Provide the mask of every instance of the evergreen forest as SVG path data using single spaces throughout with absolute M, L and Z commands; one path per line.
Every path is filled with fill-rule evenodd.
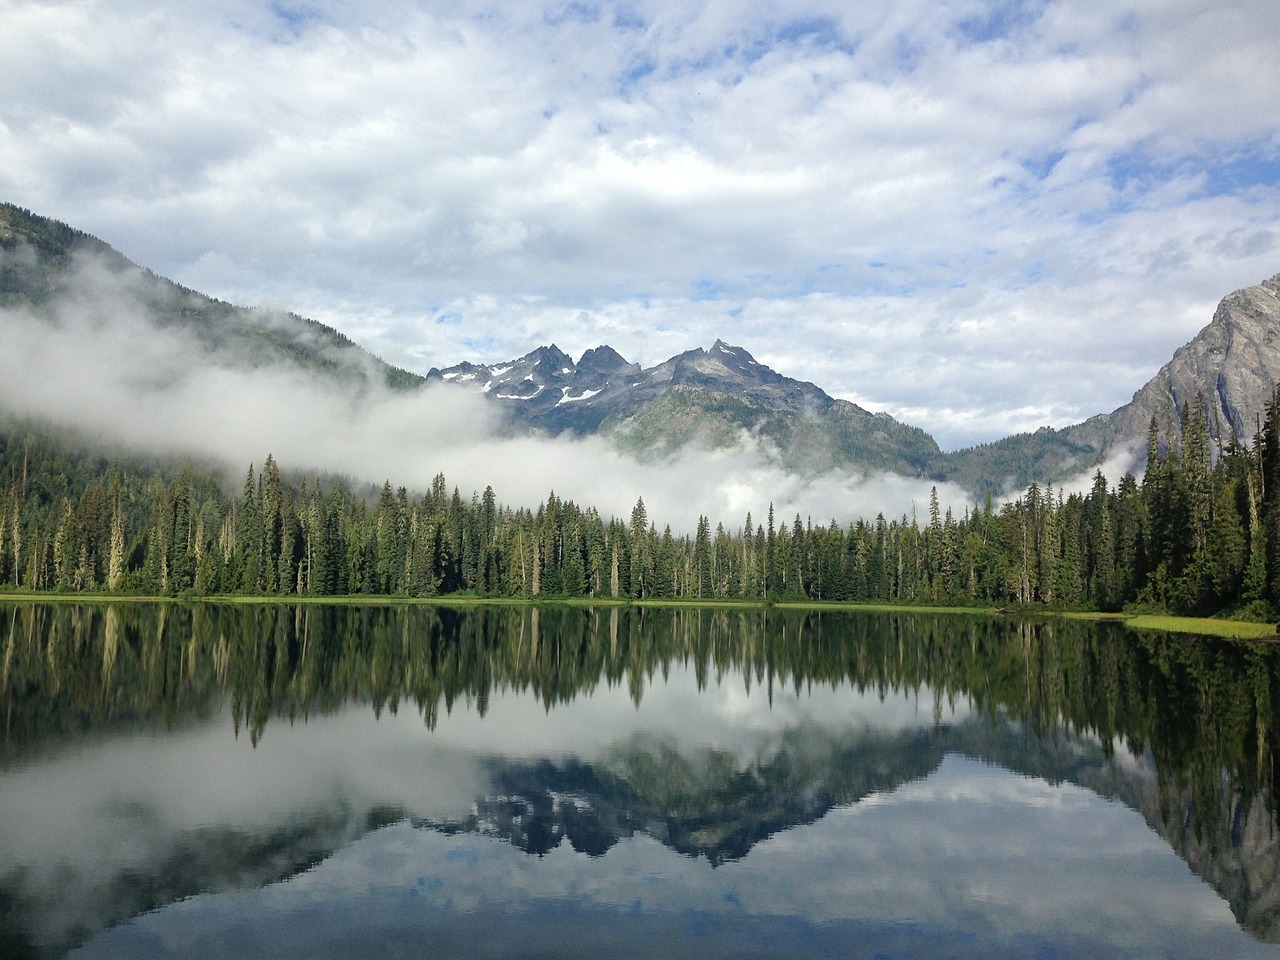
M 250 465 L 241 490 L 226 492 L 212 471 L 166 461 L 106 456 L 38 425 L 13 423 L 0 430 L 0 588 L 19 591 L 92 592 L 164 596 L 339 596 L 793 600 L 1050 607 L 1111 611 L 1131 609 L 1269 620 L 1280 607 L 1280 393 L 1277 389 L 1253 443 L 1214 440 L 1200 402 L 1184 405 L 1180 444 L 1167 442 L 1175 432 L 1151 422 L 1144 477 L 1126 474 L 1114 485 L 1098 471 L 1087 494 L 1069 493 L 1033 483 L 1017 499 L 996 507 L 990 498 L 956 516 L 931 497 L 928 516 L 860 519 L 846 526 L 765 512 L 730 526 L 701 517 L 695 533 L 675 533 L 638 500 L 629 518 L 604 517 L 594 507 L 549 495 L 536 509 L 504 507 L 491 487 L 466 497 L 440 474 L 422 493 L 384 483 L 381 489 L 288 473 L 269 454 L 261 465 Z

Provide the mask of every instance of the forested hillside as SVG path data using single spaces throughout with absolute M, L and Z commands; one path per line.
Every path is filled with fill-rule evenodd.
M 492 487 L 465 495 L 438 475 L 429 490 L 412 492 L 388 482 L 368 495 L 331 480 L 287 476 L 271 456 L 249 469 L 239 495 L 228 495 L 209 471 L 161 462 L 110 460 L 36 427 L 8 427 L 0 437 L 0 583 L 11 589 L 188 595 L 331 595 L 561 597 L 791 599 L 1047 605 L 1116 610 L 1131 604 L 1183 613 L 1231 612 L 1262 619 L 1280 604 L 1280 392 L 1275 394 L 1256 443 L 1215 448 L 1200 404 L 1187 406 L 1179 445 L 1150 427 L 1148 470 L 1142 480 L 1126 474 L 1114 486 L 1099 472 L 1086 496 L 1032 485 L 1014 502 L 976 506 L 959 517 L 932 502 L 929 516 L 861 519 L 847 526 L 808 517 L 774 517 L 771 504 L 737 524 L 701 517 L 694 534 L 675 533 L 639 501 L 628 518 L 603 517 L 595 508 L 549 495 L 536 510 L 503 507 Z

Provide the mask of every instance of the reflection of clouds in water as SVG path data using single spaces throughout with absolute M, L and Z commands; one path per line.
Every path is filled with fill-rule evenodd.
M 953 755 L 932 776 L 761 842 L 744 860 L 717 867 L 676 854 L 645 835 L 622 841 L 600 858 L 579 857 L 564 843 L 543 857 L 530 857 L 508 844 L 468 835 L 450 837 L 402 824 L 372 834 L 303 875 L 259 892 L 200 897 L 147 916 L 92 943 L 85 956 L 123 956 L 133 947 L 217 942 L 234 922 L 265 955 L 311 944 L 322 956 L 325 924 L 348 942 L 378 942 L 391 931 L 445 924 L 503 929 L 514 936 L 561 911 L 601 911 L 600 918 L 624 933 L 638 917 L 659 921 L 658 934 L 679 942 L 700 917 L 704 936 L 736 938 L 771 929 L 797 932 L 793 947 L 809 953 L 821 931 L 855 933 L 884 944 L 887 930 L 908 938 L 908 955 L 1019 956 L 1048 953 L 1055 956 L 1274 957 L 1275 947 L 1256 944 L 1239 931 L 1225 905 L 1148 829 L 1138 814 L 1072 785 L 1056 787 Z
M 777 750 L 781 733 L 801 725 L 847 736 L 853 731 L 927 727 L 932 724 L 932 705 L 916 706 L 913 695 L 886 698 L 823 685 L 796 693 L 775 684 L 770 705 L 769 688 L 732 671 L 699 693 L 693 668 L 672 667 L 667 678 L 651 678 L 638 709 L 625 685 L 606 686 L 548 710 L 535 696 L 509 691 L 491 696 L 483 719 L 472 705 L 456 703 L 431 731 L 410 702 L 375 719 L 366 705 L 296 722 L 272 718 L 255 748 L 244 733 L 233 737 L 230 716 L 223 715 L 201 726 L 157 736 L 141 734 L 100 739 L 87 749 L 82 743 L 33 763 L 6 769 L 0 779 L 0 876 L 26 870 L 32 883 L 53 884 L 93 886 L 101 875 L 142 869 L 169 855 L 178 839 L 212 827 L 266 832 L 300 817 L 343 815 L 352 818 L 343 839 L 356 834 L 364 812 L 381 807 L 420 817 L 461 820 L 489 786 L 483 758 L 599 760 L 643 732 L 691 757 L 708 747 L 733 753 L 740 767 Z
M 880 695 L 823 685 L 795 690 L 730 674 L 700 693 L 691 667 L 650 679 L 638 709 L 623 683 L 548 709 L 531 695 L 510 691 L 490 697 L 485 717 L 461 702 L 430 731 L 412 704 L 375 719 L 366 706 L 292 723 L 273 718 L 257 746 L 233 736 L 228 716 L 180 733 L 107 739 L 7 771 L 0 781 L 0 833 L 13 840 L 0 849 L 0 874 L 30 869 L 27 880 L 52 903 L 90 902 L 101 886 L 136 868 L 144 875 L 198 833 L 213 827 L 268 831 L 316 814 L 346 811 L 328 849 L 341 848 L 309 872 L 259 891 L 203 896 L 164 909 L 97 938 L 85 956 L 160 954 L 166 941 L 179 954 L 201 937 L 201 955 L 234 924 L 262 947 L 258 955 L 288 955 L 278 937 L 318 948 L 326 936 L 375 943 L 388 930 L 447 924 L 496 938 L 513 923 L 552 923 L 567 904 L 640 937 L 680 926 L 692 911 L 725 936 L 742 936 L 750 924 L 796 924 L 794 948 L 847 922 L 880 931 L 908 929 L 982 947 L 971 955 L 1022 954 L 1026 943 L 1042 941 L 1075 957 L 1103 952 L 1191 957 L 1227 951 L 1235 956 L 1268 955 L 1239 932 L 1226 906 L 1149 830 L 1140 815 L 1071 785 L 1055 787 L 954 755 L 932 774 L 758 843 L 744 859 L 717 867 L 681 856 L 642 833 L 613 845 L 602 858 L 581 858 L 565 842 L 542 858 L 529 856 L 509 844 L 478 836 L 447 836 L 401 824 L 360 838 L 366 812 L 381 807 L 425 817 L 460 820 L 489 788 L 485 758 L 599 761 L 639 736 L 659 740 L 689 758 L 710 747 L 736 756 L 740 769 L 782 747 L 806 753 L 808 744 L 849 743 L 933 727 L 935 702 L 930 692 Z M 968 707 L 943 708 L 945 722 L 966 720 Z M 495 903 L 507 921 L 485 919 Z M 929 953 L 914 941 L 907 956 Z
M 648 680 L 638 709 L 625 686 L 599 687 L 590 695 L 547 710 L 533 698 L 512 691 L 491 695 L 484 718 L 469 710 L 442 717 L 430 739 L 458 747 L 516 757 L 575 756 L 589 763 L 639 732 L 658 736 L 688 752 L 711 745 L 747 759 L 790 727 L 813 725 L 846 735 L 852 730 L 890 731 L 931 728 L 934 723 L 934 701 L 931 693 L 891 692 L 882 699 L 878 692 L 852 690 L 847 684 L 802 687 L 798 696 L 787 683 L 751 683 L 749 691 L 741 673 L 734 671 L 699 693 L 694 670 L 673 668 L 665 680 L 659 677 Z M 943 722 L 958 722 L 969 715 L 968 704 L 957 704 L 955 711 L 943 705 Z

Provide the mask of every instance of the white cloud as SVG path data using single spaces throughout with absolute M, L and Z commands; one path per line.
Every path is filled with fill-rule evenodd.
M 1277 272 L 1279 73 L 1273 42 L 1280 14 L 1270 1 L 1153 0 L 1112 5 L 1060 0 L 1023 12 L 971 2 L 895 4 L 891 10 L 812 2 L 492 7 L 481 3 L 270 6 L 245 0 L 199 5 L 89 2 L 0 4 L 0 196 L 94 232 L 156 271 L 236 303 L 277 303 L 330 322 L 388 359 L 421 369 L 466 359 L 503 360 L 555 339 L 564 348 L 607 342 L 644 364 L 723 336 L 785 373 L 914 421 L 951 447 L 1118 407 L 1206 321 L 1220 296 Z

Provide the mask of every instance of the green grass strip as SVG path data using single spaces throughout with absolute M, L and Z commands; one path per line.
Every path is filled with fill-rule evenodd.
M 1160 615 L 1140 615 L 1124 619 L 1125 625 L 1133 629 L 1197 634 L 1236 639 L 1257 639 L 1270 636 L 1279 640 L 1276 624 L 1201 618 L 1180 617 Z

